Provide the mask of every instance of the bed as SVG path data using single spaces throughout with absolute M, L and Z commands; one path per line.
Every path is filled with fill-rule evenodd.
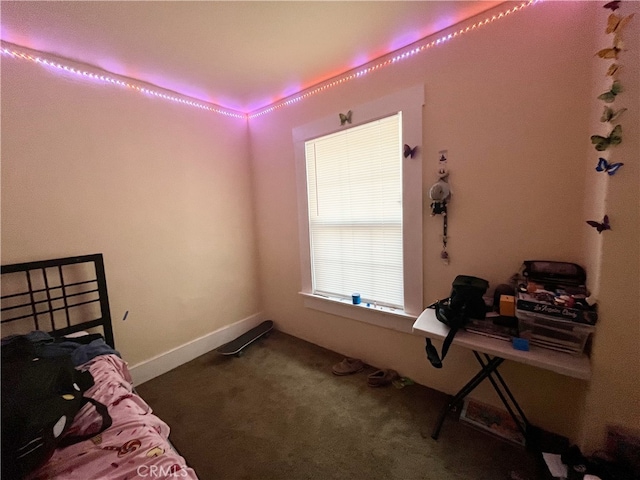
M 169 442 L 169 428 L 135 391 L 127 364 L 116 350 L 111 320 L 103 258 L 102 254 L 80 256 L 2 266 L 1 318 L 3 349 L 20 336 L 34 343 L 43 355 L 55 355 L 55 349 L 71 354 L 76 370 L 92 373 L 94 385 L 83 394 L 106 406 L 111 420 L 111 427 L 86 440 L 56 450 L 45 465 L 29 473 L 26 478 L 34 480 L 55 479 L 101 479 L 170 478 L 197 479 L 195 472 Z M 95 408 L 87 403 L 75 416 L 70 428 L 63 435 L 80 435 L 98 431 L 102 420 Z

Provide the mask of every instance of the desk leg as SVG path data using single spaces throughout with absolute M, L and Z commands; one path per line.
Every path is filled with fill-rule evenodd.
M 522 433 L 527 439 L 527 430 L 529 429 L 530 425 L 523 411 L 519 405 L 497 369 L 488 374 L 488 378 L 508 412 Z M 487 361 L 486 365 L 479 354 L 474 350 L 474 355 L 483 369 L 487 368 L 492 359 L 489 355 L 485 354 L 484 355 Z M 511 406 L 512 404 L 518 412 L 520 418 L 517 417 Z M 494 373 L 500 384 L 500 387 L 494 379 L 492 375 Z M 505 397 L 504 393 L 506 393 L 511 403 L 509 403 Z
M 454 408 L 472 391 L 486 378 L 490 376 L 504 360 L 499 357 L 491 358 L 486 365 L 483 364 L 481 371 L 476 374 L 444 407 L 441 411 L 431 436 L 433 439 L 437 440 L 440 430 L 448 412 Z

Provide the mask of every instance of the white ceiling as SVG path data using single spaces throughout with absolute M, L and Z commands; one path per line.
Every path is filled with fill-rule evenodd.
M 434 33 L 495 6 L 503 1 L 128 1 L 1 1 L 0 15 L 2 40 L 98 67 L 111 72 L 144 81 L 229 108 L 249 112 Z

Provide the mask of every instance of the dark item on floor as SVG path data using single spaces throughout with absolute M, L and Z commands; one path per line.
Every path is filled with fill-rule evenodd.
M 340 363 L 333 365 L 332 372 L 336 375 L 340 376 L 353 374 L 362 371 L 364 367 L 364 363 L 359 359 L 351 358 L 348 357 L 343 359 Z
M 540 480 L 557 480 L 551 474 L 544 458 L 543 453 L 548 453 L 556 455 L 560 455 L 570 447 L 570 443 L 567 437 L 553 433 L 532 425 L 527 426 L 527 447 L 529 451 L 534 453 L 536 457 L 538 471 Z
M 562 463 L 567 466 L 567 480 L 581 480 L 588 477 L 587 475 L 603 480 L 636 480 L 640 478 L 633 468 L 613 456 L 609 453 L 604 451 L 600 451 L 589 457 L 585 457 L 576 444 L 563 448 L 560 454 Z M 547 476 L 544 478 L 551 480 L 555 478 L 546 470 Z
M 232 355 L 241 356 L 245 348 L 260 338 L 268 334 L 273 328 L 273 320 L 267 320 L 233 340 L 217 348 L 216 352 L 223 355 Z
M 640 478 L 640 430 L 616 425 L 608 426 L 606 441 L 606 454 L 618 464 L 626 468 L 636 476 L 636 478 Z
M 381 369 L 369 375 L 367 382 L 370 387 L 381 387 L 386 386 L 390 384 L 395 380 L 399 378 L 398 374 L 395 370 L 389 369 Z

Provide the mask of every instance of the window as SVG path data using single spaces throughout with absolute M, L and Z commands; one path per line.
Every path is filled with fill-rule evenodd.
M 296 155 L 302 277 L 301 293 L 305 298 L 305 305 L 331 313 L 409 332 L 412 324 L 405 319 L 417 317 L 422 310 L 422 160 L 419 154 L 412 158 L 403 158 L 402 151 L 405 143 L 412 147 L 422 144 L 422 114 L 423 86 L 394 94 L 352 109 L 353 124 L 341 126 L 337 114 L 294 129 L 293 134 Z M 350 303 L 352 293 L 361 293 L 362 303 L 356 307 Z
M 308 141 L 305 146 L 312 283 L 312 293 L 348 299 L 357 291 L 365 303 L 404 309 L 402 237 L 402 183 L 401 112 L 391 116 Z

